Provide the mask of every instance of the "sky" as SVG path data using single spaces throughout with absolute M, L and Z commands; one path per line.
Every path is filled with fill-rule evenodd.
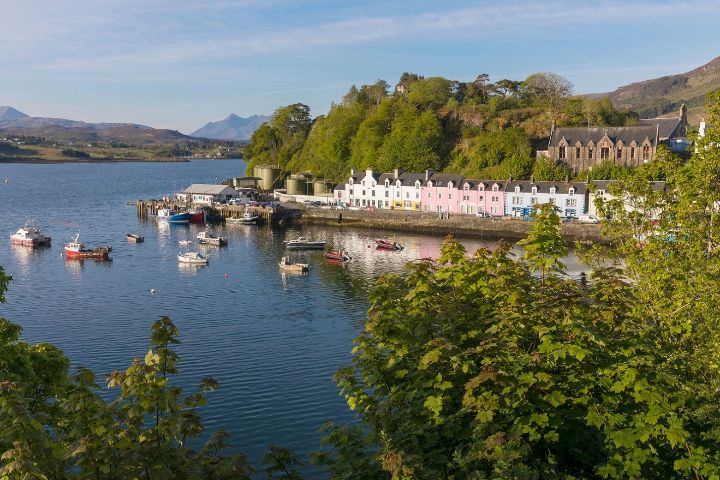
M 403 71 L 470 82 L 480 73 L 488 73 L 494 81 L 504 78 L 521 80 L 538 71 L 556 72 L 572 82 L 576 93 L 606 92 L 628 83 L 691 70 L 720 55 L 720 0 L 593 1 L 567 0 L 442 1 L 418 0 L 383 1 L 295 0 L 9 0 L 0 9 L 0 105 L 8 105 L 32 116 L 60 117 L 91 122 L 132 122 L 189 133 L 207 123 L 230 115 L 271 114 L 277 107 L 299 102 L 309 105 L 314 115 L 326 113 L 332 101 L 338 102 L 349 87 L 384 79 L 394 86 Z

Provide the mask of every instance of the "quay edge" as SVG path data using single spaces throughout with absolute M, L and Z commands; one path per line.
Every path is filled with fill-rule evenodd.
M 450 234 L 457 237 L 469 237 L 496 240 L 519 240 L 526 237 L 532 222 L 516 219 L 499 219 L 479 218 L 467 215 L 452 215 L 448 218 L 440 219 L 436 213 L 430 213 L 388 210 L 384 211 L 369 211 L 306 209 L 299 218 L 294 219 L 296 223 L 333 226 L 337 227 L 346 226 L 393 231 L 445 235 Z M 586 224 L 574 222 L 561 224 L 561 232 L 566 241 L 588 243 L 608 243 L 609 239 L 602 235 L 601 226 L 596 224 Z M 342 213 L 342 223 L 339 223 L 339 213 Z

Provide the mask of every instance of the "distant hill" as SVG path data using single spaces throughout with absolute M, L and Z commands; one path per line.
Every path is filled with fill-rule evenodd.
M 28 117 L 28 115 L 17 110 L 12 107 L 8 106 L 0 106 L 0 121 L 7 120 L 11 120 Z
M 91 142 L 116 143 L 137 146 L 162 145 L 197 140 L 175 130 L 157 129 L 144 125 L 128 123 L 90 123 L 59 118 L 37 117 L 31 117 L 11 107 L 0 107 L 0 137 L 6 137 L 18 135 L 41 137 L 51 141 L 84 143 Z
M 208 123 L 199 129 L 191 133 L 191 136 L 212 139 L 223 140 L 244 141 L 249 140 L 254 132 L 264 123 L 271 119 L 269 116 L 261 115 L 254 115 L 246 118 L 238 116 L 234 114 L 231 114 L 223 120 Z
M 608 97 L 617 108 L 627 108 L 637 111 L 641 117 L 655 117 L 673 113 L 675 116 L 684 102 L 688 108 L 688 116 L 691 124 L 697 124 L 702 117 L 706 116 L 704 105 L 705 101 L 705 95 L 709 92 L 720 88 L 720 56 L 708 63 L 689 72 L 633 83 L 619 88 L 609 93 L 590 95 L 595 98 L 602 97 Z

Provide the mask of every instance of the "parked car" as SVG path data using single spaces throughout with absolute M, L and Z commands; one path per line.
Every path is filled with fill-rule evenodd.
M 493 216 L 489 213 L 484 211 L 479 211 L 478 213 L 477 211 L 476 217 L 483 218 L 490 218 Z
M 578 221 L 582 223 L 593 224 L 601 223 L 600 222 L 600 221 L 596 216 L 588 214 L 584 214 L 586 215 L 581 215 L 578 217 Z

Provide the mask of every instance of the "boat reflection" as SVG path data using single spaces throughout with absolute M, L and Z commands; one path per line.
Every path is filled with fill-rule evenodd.
M 11 244 L 11 249 L 16 259 L 18 265 L 23 273 L 27 273 L 29 271 L 30 265 L 44 253 L 49 251 L 51 248 L 49 244 L 44 244 L 36 246 L 35 247 L 18 245 Z

